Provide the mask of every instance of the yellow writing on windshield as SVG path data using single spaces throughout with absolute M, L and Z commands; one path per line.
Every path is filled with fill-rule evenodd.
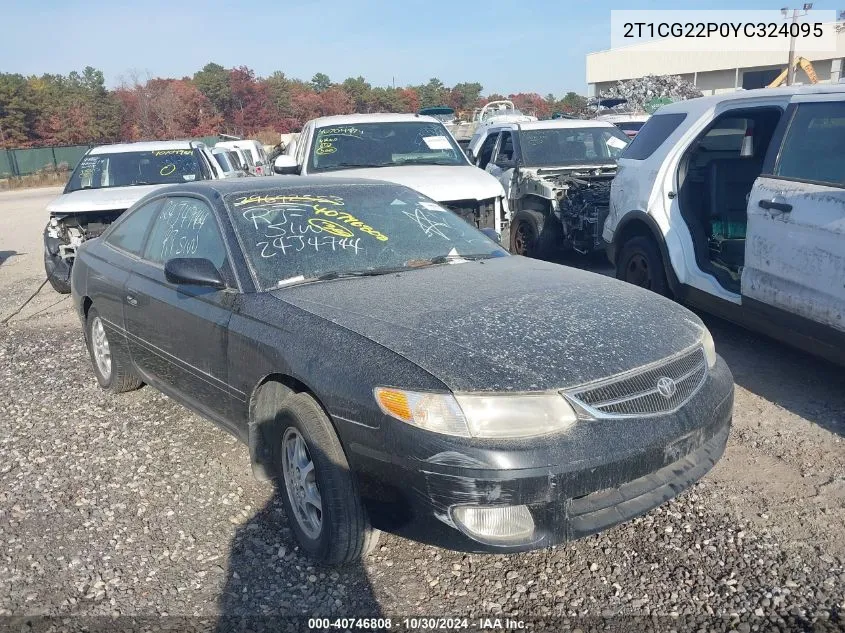
M 310 218 L 307 223 L 314 228 L 338 237 L 345 238 L 349 238 L 354 237 L 354 233 L 346 228 L 326 219 L 318 218 Z
M 192 155 L 194 150 L 188 149 L 173 149 L 171 150 L 158 150 L 153 152 L 154 156 L 182 155 Z
M 313 204 L 321 203 L 333 205 L 344 205 L 343 199 L 338 197 L 324 197 L 308 195 L 252 195 L 238 198 L 232 205 L 236 207 L 252 204 L 294 203 L 299 202 Z
M 318 138 L 324 136 L 349 136 L 357 138 L 361 138 L 363 135 L 363 131 L 358 128 L 350 126 L 336 126 L 334 127 L 330 127 L 320 128 L 317 133 Z
M 380 241 L 388 241 L 389 237 L 361 221 L 356 217 L 347 212 L 334 210 L 314 205 L 314 211 L 315 215 L 323 215 L 334 218 L 338 221 L 354 227 Z
M 174 173 L 176 169 L 175 164 L 167 164 L 163 166 L 160 170 L 160 176 L 168 176 Z
M 334 153 L 338 150 L 333 144 L 337 137 L 325 138 L 326 137 L 319 139 L 318 145 L 315 151 L 316 155 L 326 155 Z

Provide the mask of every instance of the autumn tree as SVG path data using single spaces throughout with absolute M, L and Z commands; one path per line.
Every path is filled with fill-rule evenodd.
M 311 84 L 316 93 L 321 93 L 327 91 L 332 85 L 330 78 L 324 73 L 316 73 L 311 80 Z
M 34 130 L 39 111 L 35 93 L 27 80 L 21 74 L 14 74 L 0 73 L 0 147 L 15 147 L 29 144 L 34 136 Z

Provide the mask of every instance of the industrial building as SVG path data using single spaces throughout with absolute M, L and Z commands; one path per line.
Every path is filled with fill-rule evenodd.
M 786 68 L 789 54 L 786 42 L 783 50 L 761 50 L 749 39 L 748 50 L 736 53 L 736 43 L 732 44 L 735 50 L 715 50 L 712 40 L 701 44 L 700 50 L 692 49 L 680 52 L 665 39 L 650 41 L 640 44 L 591 53 L 586 56 L 586 75 L 588 86 L 588 96 L 594 97 L 613 87 L 617 81 L 642 77 L 648 75 L 679 75 L 696 85 L 706 95 L 742 89 L 764 88 Z M 823 28 L 835 31 L 836 50 L 815 51 L 796 49 L 796 57 L 804 57 L 812 63 L 819 83 L 835 83 L 845 79 L 843 63 L 845 56 L 845 31 L 840 24 L 825 24 Z M 795 83 L 811 83 L 805 71 L 799 68 L 795 75 Z

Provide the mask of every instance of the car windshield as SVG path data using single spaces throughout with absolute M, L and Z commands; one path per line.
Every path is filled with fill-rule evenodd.
M 329 126 L 318 128 L 311 146 L 308 164 L 310 172 L 320 172 L 361 167 L 378 167 L 413 164 L 422 165 L 468 165 L 463 152 L 442 124 L 429 121 L 395 122 L 367 123 Z
M 630 140 L 617 127 L 601 127 L 555 128 L 522 130 L 519 135 L 523 162 L 527 166 L 549 166 L 570 165 L 597 162 L 603 163 L 616 161 Z
M 268 290 L 294 284 L 351 276 L 373 275 L 486 258 L 508 256 L 507 252 L 487 236 L 450 211 L 428 198 L 399 184 L 374 184 L 312 185 L 227 194 L 224 198 L 245 256 L 261 289 Z
M 204 179 L 194 149 L 168 149 L 164 150 L 95 154 L 89 154 L 80 161 L 69 180 L 68 191 L 154 184 L 174 184 Z

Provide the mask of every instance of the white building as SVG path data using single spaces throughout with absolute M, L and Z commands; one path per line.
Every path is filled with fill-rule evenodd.
M 664 40 L 653 40 L 641 44 L 591 53 L 586 56 L 586 74 L 588 86 L 588 96 L 594 97 L 612 87 L 616 81 L 652 75 L 679 75 L 693 83 L 706 95 L 735 90 L 739 88 L 749 89 L 765 87 L 788 65 L 788 51 L 756 50 L 753 42 L 749 41 L 748 51 L 736 52 L 736 43 L 733 50 L 716 50 L 711 41 L 702 44 L 702 49 L 680 52 Z M 845 29 L 836 31 L 836 25 L 828 24 L 823 26 L 835 31 L 836 51 L 808 51 L 796 50 L 796 57 L 801 56 L 811 61 L 820 83 L 835 83 L 845 78 L 843 63 L 845 56 Z M 799 67 L 795 76 L 795 83 L 810 83 L 806 75 Z

